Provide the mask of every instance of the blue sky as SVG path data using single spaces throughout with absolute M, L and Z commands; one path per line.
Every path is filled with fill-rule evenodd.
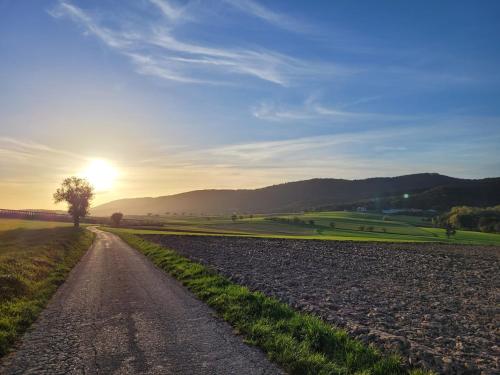
M 64 175 L 77 173 L 94 158 L 109 160 L 120 173 L 114 190 L 100 193 L 96 202 L 122 197 L 160 195 L 194 189 L 258 187 L 281 182 L 316 177 L 359 178 L 396 175 L 428 171 L 469 178 L 500 175 L 500 30 L 498 1 L 431 1 L 409 2 L 379 1 L 268 1 L 256 0 L 18 1 L 0 0 L 0 192 L 0 206 L 50 207 L 50 193 Z

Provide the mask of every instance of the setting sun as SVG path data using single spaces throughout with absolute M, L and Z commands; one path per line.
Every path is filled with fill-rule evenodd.
M 87 178 L 91 185 L 98 191 L 106 191 L 112 188 L 115 179 L 117 175 L 116 169 L 108 162 L 104 160 L 97 159 L 91 161 L 87 168 L 83 173 L 83 177 Z

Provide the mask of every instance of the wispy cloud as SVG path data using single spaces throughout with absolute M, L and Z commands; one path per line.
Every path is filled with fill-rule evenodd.
M 89 159 L 69 151 L 55 148 L 50 146 L 29 140 L 6 137 L 0 137 L 0 179 L 2 183 L 17 184 L 36 184 L 42 181 L 57 182 L 64 176 L 75 173 L 72 169 L 75 165 L 83 166 Z
M 80 155 L 64 150 L 57 149 L 44 144 L 39 143 L 28 140 L 24 140 L 8 137 L 0 137 L 0 151 L 4 152 L 6 155 L 21 156 L 25 159 L 38 158 L 42 154 L 47 156 L 50 155 L 65 156 L 74 159 L 84 159 Z
M 100 39 L 105 45 L 129 58 L 138 73 L 176 82 L 193 84 L 243 84 L 242 79 L 250 78 L 285 87 L 301 86 L 329 82 L 340 82 L 340 78 L 348 78 L 349 82 L 359 86 L 367 82 L 374 83 L 385 90 L 389 87 L 403 87 L 414 90 L 441 88 L 451 85 L 468 85 L 483 82 L 478 73 L 449 69 L 450 63 L 437 64 L 434 60 L 418 63 L 417 55 L 436 56 L 434 51 L 420 50 L 409 53 L 403 48 L 388 48 L 384 46 L 365 50 L 366 44 L 378 46 L 381 42 L 375 39 L 365 38 L 361 41 L 349 34 L 341 38 L 341 51 L 352 49 L 358 52 L 365 51 L 364 57 L 341 63 L 316 40 L 313 50 L 320 46 L 327 55 L 313 59 L 302 54 L 280 51 L 281 45 L 261 46 L 246 38 L 238 42 L 235 37 L 225 38 L 223 33 L 213 39 L 213 25 L 225 22 L 218 14 L 205 11 L 207 4 L 196 1 L 184 2 L 169 0 L 146 0 L 129 7 L 125 4 L 120 11 L 120 17 L 110 14 L 105 5 L 93 10 L 76 6 L 69 0 L 59 0 L 58 4 L 48 12 L 55 18 L 68 18 L 80 26 L 88 34 Z M 239 13 L 258 18 L 268 24 L 290 31 L 305 31 L 312 30 L 311 26 L 289 15 L 274 10 L 255 0 L 214 0 Z M 400 64 L 376 64 L 382 55 L 389 56 Z M 197 21 L 190 24 L 189 34 L 183 26 L 190 21 Z M 436 64 L 448 67 L 445 71 L 435 68 Z M 229 39 L 233 42 L 229 45 L 220 41 Z M 499 79 L 495 77 L 487 77 L 491 82 Z M 135 13 L 140 8 L 140 17 Z M 366 59 L 366 53 L 373 58 Z M 320 56 L 315 52 L 311 56 Z M 219 17 L 215 22 L 212 17 Z M 206 25 L 209 31 L 203 30 Z
M 499 165 L 499 158 L 491 158 L 492 152 L 500 140 L 498 136 L 482 136 L 474 131 L 470 124 L 481 123 L 481 119 L 461 118 L 456 117 L 450 120 L 455 126 L 453 134 L 450 134 L 448 120 L 437 120 L 415 126 L 403 126 L 396 128 L 382 128 L 375 130 L 356 131 L 288 139 L 224 145 L 217 147 L 176 154 L 181 161 L 187 162 L 185 168 L 201 171 L 205 169 L 218 170 L 220 175 L 233 171 L 240 173 L 251 171 L 260 176 L 267 175 L 271 182 L 273 177 L 289 180 L 291 175 L 301 178 L 317 177 L 364 178 L 370 176 L 388 176 L 408 173 L 433 171 L 460 176 L 486 176 L 492 165 Z M 274 171 L 268 176 L 268 170 Z
M 305 61 L 274 51 L 262 48 L 245 49 L 241 48 L 216 47 L 178 39 L 173 33 L 174 24 L 166 26 L 151 21 L 147 28 L 143 25 L 116 27 L 112 28 L 103 26 L 101 20 L 102 16 L 99 18 L 65 0 L 61 0 L 57 6 L 48 13 L 57 18 L 66 17 L 78 24 L 88 33 L 98 38 L 109 47 L 129 58 L 136 67 L 138 73 L 154 76 L 164 79 L 185 83 L 227 83 L 231 75 L 249 76 L 278 85 L 287 86 L 306 78 L 332 77 L 339 75 L 351 74 L 352 70 L 330 63 Z M 167 0 L 150 0 L 151 4 L 160 9 L 168 20 L 173 21 L 190 17 L 185 8 L 175 7 Z M 256 6 L 260 9 L 256 3 L 247 2 Z
M 177 147 L 161 150 L 152 144 L 145 144 L 139 151 L 135 140 L 130 144 L 137 154 L 133 159 L 123 155 L 121 160 L 115 160 L 120 168 L 120 180 L 113 195 L 100 195 L 98 203 L 123 197 L 162 195 L 203 188 L 251 188 L 289 181 L 318 177 L 353 178 L 364 178 L 372 176 L 391 176 L 409 173 L 434 171 L 451 175 L 470 177 L 486 177 L 499 168 L 500 164 L 495 152 L 500 140 L 498 134 L 479 135 L 471 125 L 491 121 L 498 125 L 498 119 L 481 120 L 469 118 L 454 118 L 446 122 L 441 121 L 425 124 L 419 127 L 403 127 L 331 134 L 283 139 L 255 141 L 221 145 L 212 147 Z M 25 139 L 0 137 L 0 186 L 16 200 L 22 190 L 34 195 L 33 184 L 37 185 L 38 202 L 45 201 L 63 177 L 74 173 L 89 161 L 86 157 L 48 145 Z M 449 123 L 454 124 L 454 131 L 450 133 Z M 21 205 L 33 205 L 25 202 Z
M 258 119 L 275 122 L 295 122 L 317 120 L 335 120 L 342 122 L 364 121 L 365 123 L 371 121 L 377 122 L 384 121 L 413 121 L 423 117 L 422 116 L 402 115 L 396 114 L 354 111 L 345 109 L 351 106 L 373 100 L 373 98 L 360 99 L 347 105 L 339 105 L 336 107 L 327 106 L 318 102 L 315 97 L 308 97 L 303 104 L 296 106 L 291 106 L 283 105 L 268 101 L 264 101 L 251 108 L 252 115 Z
M 97 23 L 95 19 L 80 8 L 66 1 L 60 1 L 57 7 L 56 7 L 48 11 L 50 15 L 56 18 L 67 17 L 78 24 L 84 27 L 86 33 L 92 34 L 102 40 L 107 46 L 118 49 L 124 49 L 132 45 L 132 44 L 139 36 L 130 32 L 118 31 L 118 32 L 102 26 Z
M 131 62 L 136 66 L 136 70 L 138 74 L 148 75 L 171 81 L 183 83 L 210 84 L 223 84 L 219 81 L 212 81 L 194 78 L 183 74 L 176 70 L 175 69 L 175 64 L 168 64 L 167 58 L 163 59 L 156 58 L 158 57 L 132 52 L 126 52 L 125 55 L 130 58 Z
M 300 32 L 311 31 L 312 27 L 289 16 L 272 10 L 264 6 L 253 0 L 223 0 L 227 3 L 239 10 L 265 21 L 275 26 L 289 31 Z
M 185 20 L 190 18 L 186 11 L 186 7 L 179 6 L 173 5 L 170 1 L 164 0 L 149 0 L 152 4 L 156 6 L 168 20 L 172 21 Z

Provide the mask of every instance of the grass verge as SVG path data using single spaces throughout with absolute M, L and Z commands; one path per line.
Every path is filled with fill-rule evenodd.
M 218 314 L 243 335 L 248 343 L 258 346 L 266 352 L 269 358 L 279 364 L 290 374 L 344 374 L 372 375 L 405 374 L 417 375 L 430 373 L 418 369 L 406 370 L 397 355 L 384 356 L 376 349 L 349 337 L 347 333 L 326 323 L 314 316 L 297 312 L 287 305 L 282 303 L 259 292 L 252 292 L 247 288 L 233 283 L 200 264 L 189 260 L 174 251 L 148 241 L 138 236 L 119 230 L 107 228 L 111 232 L 117 234 L 126 242 L 143 253 L 159 267 L 172 275 L 179 280 L 199 298 L 216 310 Z
M 41 229 L 19 229 L 0 231 L 0 356 L 5 355 L 18 337 L 29 327 L 44 307 L 59 285 L 63 283 L 68 273 L 92 243 L 95 234 L 83 229 L 75 229 L 71 227 L 57 227 Z

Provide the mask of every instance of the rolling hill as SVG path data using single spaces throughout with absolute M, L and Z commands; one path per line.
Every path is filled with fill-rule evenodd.
M 382 199 L 379 205 L 396 208 L 409 208 L 414 207 L 424 209 L 435 209 L 439 211 L 447 210 L 454 206 L 463 206 L 461 205 L 480 207 L 487 207 L 496 205 L 500 203 L 500 178 L 486 178 L 488 179 L 459 181 L 454 183 L 435 187 L 416 194 L 410 195 L 408 199 L 399 196 Z
M 323 207 L 335 208 L 361 201 L 369 202 L 375 199 L 381 200 L 390 205 L 395 204 L 404 193 L 409 193 L 411 197 L 422 196 L 422 201 L 426 201 L 426 194 L 432 197 L 431 203 L 424 208 L 435 208 L 444 209 L 447 204 L 443 202 L 441 192 L 454 191 L 451 205 L 464 204 L 470 196 L 477 197 L 473 200 L 476 205 L 490 205 L 500 203 L 500 178 L 477 180 L 460 179 L 433 173 L 423 173 L 396 177 L 376 178 L 357 180 L 333 179 L 314 179 L 287 183 L 256 189 L 228 190 L 199 190 L 167 196 L 123 199 L 103 204 L 92 209 L 92 215 L 108 215 L 119 210 L 127 215 L 160 214 L 168 212 L 202 214 L 257 213 L 270 213 L 293 212 L 315 209 Z

